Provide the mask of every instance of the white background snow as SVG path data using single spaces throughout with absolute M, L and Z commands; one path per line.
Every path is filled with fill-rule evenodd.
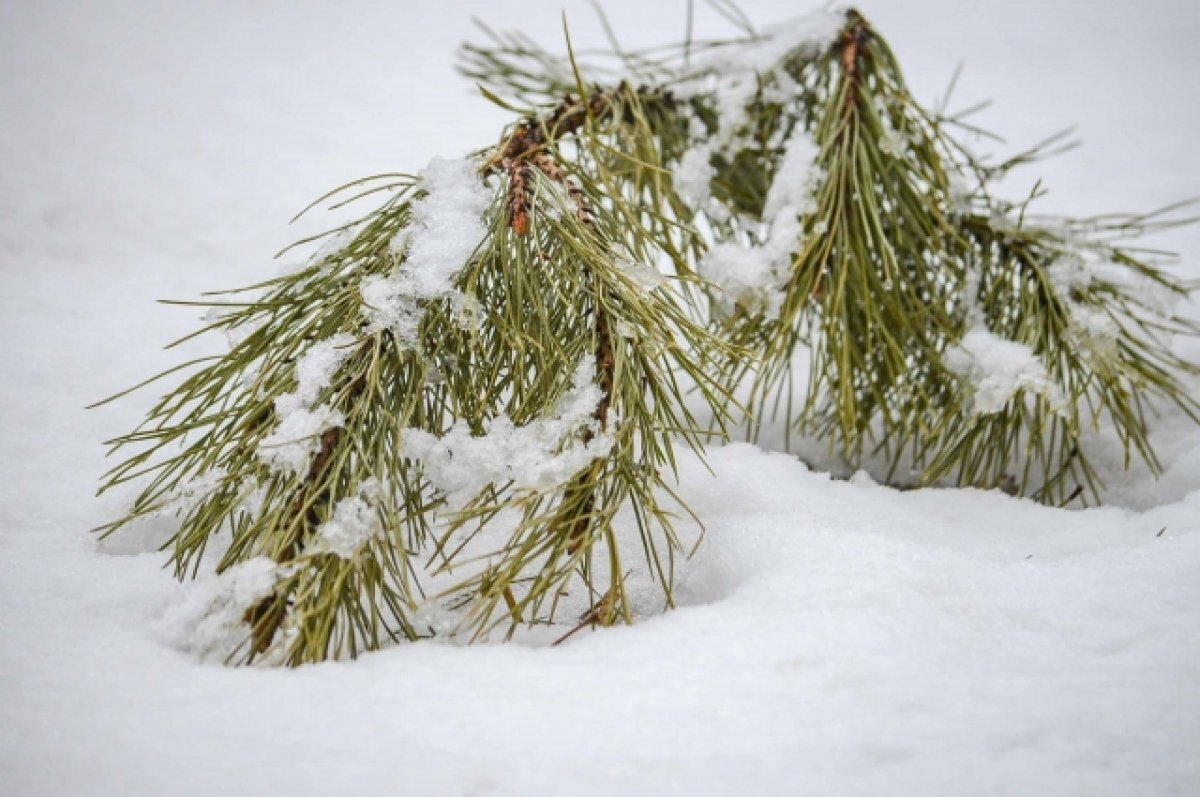
M 493 140 L 506 118 L 452 73 L 450 59 L 476 13 L 498 28 L 518 26 L 546 43 L 560 39 L 560 4 L 523 1 L 345 3 L 0 2 L 0 685 L 0 793 L 7 795 L 727 795 L 1200 795 L 1200 434 L 1173 416 L 1161 420 L 1156 438 L 1168 470 L 1161 481 L 1109 468 L 1111 506 L 1085 512 L 1056 510 L 982 491 L 893 492 L 863 479 L 837 483 L 786 456 L 739 445 L 710 453 L 715 479 L 696 463 L 684 464 L 682 491 L 708 527 L 706 544 L 681 577 L 684 608 L 633 627 L 578 634 L 562 647 L 410 645 L 345 662 L 287 671 L 204 666 L 166 645 L 159 622 L 180 588 L 136 542 L 99 548 L 88 532 L 118 509 L 91 496 L 103 463 L 99 441 L 133 427 L 152 393 L 91 413 L 83 406 L 177 361 L 158 346 L 195 326 L 196 314 L 152 302 L 250 282 L 275 272 L 269 256 L 302 231 L 284 227 L 291 214 L 332 185 L 370 173 L 421 168 L 434 155 L 456 156 Z M 1041 168 L 1053 192 L 1045 208 L 1078 212 L 1146 209 L 1199 193 L 1200 5 L 1193 2 L 873 1 L 862 9 L 891 40 L 920 98 L 933 100 L 960 59 L 966 60 L 959 100 L 996 99 L 985 119 L 1018 146 L 1077 121 L 1087 146 Z M 684 2 L 605 2 L 628 44 L 660 43 L 682 34 Z M 601 40 L 585 2 L 563 2 L 580 46 Z M 743 0 L 748 13 L 763 24 L 798 12 L 796 3 Z M 1163 236 L 1200 276 L 1200 231 Z M 701 34 L 724 31 L 711 11 L 697 15 Z

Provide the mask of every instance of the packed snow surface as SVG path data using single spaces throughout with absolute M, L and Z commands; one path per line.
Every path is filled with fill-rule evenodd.
M 515 19 L 538 40 L 561 41 L 561 17 L 513 0 L 450 3 L 354 3 L 352 8 L 284 4 L 0 3 L 0 409 L 0 793 L 17 797 L 84 795 L 587 795 L 1078 795 L 1186 797 L 1200 793 L 1200 442 L 1195 426 L 1169 413 L 1153 420 L 1164 476 L 1122 470 L 1121 448 L 1101 433 L 1093 456 L 1108 484 L 1108 507 L 1074 512 L 976 490 L 891 491 L 862 473 L 840 481 L 779 452 L 773 427 L 757 447 L 740 443 L 681 460 L 679 491 L 706 527 L 697 555 L 679 571 L 678 610 L 661 614 L 661 598 L 642 573 L 633 524 L 620 518 L 639 624 L 577 635 L 556 648 L 532 638 L 512 645 L 403 645 L 356 660 L 290 670 L 228 668 L 200 661 L 225 648 L 240 616 L 280 574 L 263 560 L 183 591 L 162 568 L 167 517 L 99 544 L 87 530 L 113 517 L 129 495 L 91 497 L 104 464 L 99 441 L 132 429 L 156 395 L 153 388 L 96 412 L 81 407 L 188 357 L 221 350 L 221 340 L 163 352 L 155 348 L 202 323 L 189 310 L 152 303 L 271 278 L 270 253 L 319 227 L 285 230 L 283 221 L 333 184 L 468 152 L 494 142 L 509 117 L 452 74 L 449 55 L 477 15 L 501 28 Z M 1200 177 L 1193 141 L 1200 105 L 1185 101 L 1199 67 L 1200 6 L 1189 2 L 962 3 L 957 0 L 915 0 L 861 8 L 888 36 L 920 99 L 940 96 L 959 57 L 969 58 L 959 89 L 960 107 L 986 97 L 997 101 L 981 118 L 1020 147 L 1077 120 L 1088 146 L 1036 170 L 1052 189 L 1047 209 L 1085 213 L 1152 208 L 1195 193 Z M 604 6 L 629 49 L 683 35 L 684 4 L 613 0 Z M 371 515 L 350 503 L 324 532 L 331 549 L 351 554 L 374 533 Z M 332 347 L 298 374 L 297 410 L 316 414 Z M 566 3 L 577 48 L 604 44 L 584 2 Z M 1154 242 L 1183 252 L 1190 276 L 1200 275 L 1200 233 L 1191 228 Z M 739 5 L 763 23 L 796 13 L 792 3 L 747 0 Z M 704 4 L 696 4 L 696 36 L 729 34 Z M 801 443 L 804 460 L 835 469 L 819 449 Z M 192 502 L 209 487 L 197 481 L 177 499 Z M 465 222 L 455 247 L 479 233 Z M 698 529 L 680 521 L 688 543 Z

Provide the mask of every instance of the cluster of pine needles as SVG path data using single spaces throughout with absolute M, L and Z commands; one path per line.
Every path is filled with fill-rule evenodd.
M 381 174 L 344 186 L 313 204 L 344 208 L 384 198 L 383 204 L 303 244 L 325 243 L 304 267 L 260 284 L 210 296 L 205 333 L 225 333 L 232 348 L 154 377 L 177 380 L 136 430 L 110 442 L 127 456 L 106 475 L 102 491 L 130 483 L 140 491 L 127 514 L 102 528 L 108 535 L 151 515 L 174 514 L 179 527 L 165 547 L 179 579 L 268 560 L 272 575 L 230 619 L 242 641 L 223 653 L 231 661 L 301 665 L 448 631 L 426 621 L 429 605 L 452 607 L 455 633 L 473 639 L 536 623 L 608 625 L 635 619 L 626 578 L 638 567 L 660 584 L 669 607 L 676 562 L 691 549 L 675 527 L 687 510 L 673 490 L 679 444 L 702 457 L 704 443 L 782 413 L 793 434 L 823 441 L 846 462 L 882 461 L 895 482 L 997 487 L 1055 505 L 1099 499 L 1103 488 L 1086 452 L 1086 436 L 1103 425 L 1115 430 L 1127 453 L 1158 469 L 1146 423 L 1157 405 L 1175 405 L 1196 420 L 1199 407 L 1184 383 L 1198 368 L 1171 353 L 1171 336 L 1198 332 L 1163 300 L 1191 291 L 1134 244 L 1142 233 L 1181 221 L 1175 212 L 1075 220 L 1037 218 L 1027 199 L 1008 203 L 993 194 L 1001 177 L 1045 153 L 1041 147 L 994 165 L 979 160 L 961 140 L 977 133 L 966 121 L 916 103 L 884 38 L 856 11 L 838 17 L 832 34 L 779 46 L 781 34 L 758 34 L 727 4 L 717 6 L 747 28 L 734 39 L 630 53 L 615 41 L 607 59 L 551 55 L 520 35 L 489 33 L 488 44 L 465 46 L 460 69 L 517 118 L 496 143 L 471 155 L 477 179 L 489 197 L 471 254 L 454 268 L 452 293 L 414 298 L 415 331 L 371 322 L 370 284 L 404 274 L 409 255 L 402 243 L 431 188 L 419 175 Z M 456 496 L 413 451 L 416 439 L 484 438 L 498 425 L 524 430 L 548 421 L 582 389 L 595 400 L 546 456 L 586 453 L 571 473 L 531 480 L 514 471 Z M 724 246 L 755 255 L 772 246 L 786 249 L 767 303 L 730 294 L 705 277 L 707 258 Z M 1026 358 L 1034 367 L 987 405 L 971 356 L 972 339 Z M 306 419 L 325 413 L 300 442 L 303 462 L 284 468 L 268 452 L 280 440 L 288 403 L 305 390 Z M 811 191 L 776 218 L 771 196 L 789 189 L 788 149 L 802 138 L 812 145 Z M 336 347 L 326 378 L 315 383 L 298 371 L 318 347 Z M 346 515 L 371 532 L 347 550 L 327 541 Z M 560 598 L 577 584 L 589 598 L 583 616 L 560 618 Z M 706 186 L 683 186 L 680 163 L 699 157 Z M 748 52 L 754 65 L 731 81 L 726 69 Z M 622 550 L 621 527 L 636 529 L 639 549 Z

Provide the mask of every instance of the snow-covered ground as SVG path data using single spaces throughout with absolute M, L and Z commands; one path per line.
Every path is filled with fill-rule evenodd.
M 1162 480 L 1109 468 L 1109 508 L 1057 511 L 988 491 L 892 491 L 861 478 L 836 482 L 787 456 L 740 444 L 710 452 L 714 475 L 686 461 L 680 490 L 707 525 L 707 540 L 681 577 L 684 608 L 634 626 L 578 635 L 559 648 L 415 644 L 345 662 L 290 671 L 204 666 L 165 644 L 160 619 L 181 589 L 137 543 L 99 547 L 87 531 L 113 515 L 115 503 L 92 498 L 104 440 L 133 426 L 152 394 L 88 413 L 83 406 L 177 361 L 157 347 L 193 326 L 194 314 L 152 302 L 249 282 L 272 272 L 271 253 L 299 234 L 283 222 L 331 184 L 384 170 L 421 168 L 435 154 L 456 155 L 491 141 L 506 118 L 451 73 L 450 57 L 473 15 L 553 42 L 560 34 L 559 4 L 500 0 L 445 3 L 0 3 L 0 493 L 0 794 L 15 795 L 411 794 L 416 795 L 1200 795 L 1200 433 L 1174 416 L 1161 419 L 1156 436 L 1167 470 Z M 959 60 L 967 61 L 960 99 L 996 98 L 986 120 L 1019 145 L 1077 121 L 1087 146 L 1041 168 L 1053 192 L 1045 208 L 1080 212 L 1145 209 L 1198 193 L 1200 7 L 1193 2 L 875 1 L 862 9 L 892 41 L 920 97 L 934 98 Z M 605 2 L 630 44 L 660 42 L 682 33 L 684 3 Z M 1162 237 L 1200 276 L 1200 230 Z M 600 41 L 584 2 L 564 2 L 579 45 Z M 744 1 L 743 8 L 763 23 L 796 13 L 794 2 Z M 715 14 L 698 11 L 700 33 L 721 30 Z

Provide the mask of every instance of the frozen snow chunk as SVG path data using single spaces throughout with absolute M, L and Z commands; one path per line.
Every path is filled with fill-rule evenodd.
M 258 457 L 276 472 L 298 475 L 306 472 L 312 459 L 320 449 L 320 437 L 324 432 L 343 425 L 345 420 L 342 413 L 325 404 L 314 409 L 298 408 L 282 417 L 277 428 L 260 442 L 257 452 Z
M 593 358 L 585 357 L 575 372 L 571 388 L 565 393 L 551 416 L 518 427 L 506 414 L 488 421 L 483 435 L 473 436 L 465 421 L 458 420 L 441 438 L 414 427 L 405 430 L 403 454 L 420 462 L 424 475 L 452 507 L 462 507 L 489 485 L 511 484 L 517 489 L 545 490 L 561 485 L 593 461 L 608 454 L 613 440 L 592 416 L 604 395 L 594 381 L 595 365 Z M 585 442 L 580 432 L 591 431 L 590 439 Z
M 711 143 L 691 148 L 687 151 L 673 170 L 673 179 L 675 190 L 684 201 L 694 208 L 702 206 L 710 196 L 710 184 L 716 173 L 710 162 L 713 152 Z
M 949 172 L 947 176 L 948 188 L 948 196 L 951 208 L 954 213 L 961 215 L 969 214 L 973 208 L 973 201 L 976 190 L 963 176 L 956 172 Z
M 325 552 L 332 553 L 344 559 L 351 559 L 362 547 L 379 533 L 382 527 L 375 509 L 362 497 L 355 496 L 342 499 L 335 505 L 333 516 L 318 528 L 315 544 L 309 549 L 315 552 Z
M 802 230 L 797 214 L 789 208 L 772 226 L 766 241 L 759 245 L 744 245 L 734 242 L 716 244 L 699 262 L 699 273 L 722 292 L 717 307 L 728 315 L 739 305 L 752 312 L 761 312 L 768 318 L 777 318 L 784 296 L 783 288 L 787 281 L 792 263 L 792 253 L 800 244 Z
M 363 280 L 359 287 L 363 303 L 363 315 L 368 319 L 368 331 L 389 329 L 401 344 L 410 348 L 415 347 L 418 341 L 419 326 L 423 313 L 415 298 L 405 293 L 402 279 L 374 275 Z
M 1000 412 L 1022 391 L 1042 395 L 1056 410 L 1065 407 L 1066 400 L 1059 386 L 1051 379 L 1044 366 L 1029 346 L 1002 338 L 984 328 L 977 326 L 971 328 L 956 347 L 946 350 L 945 361 L 947 367 L 966 381 L 973 392 L 973 414 L 984 415 Z
M 1046 269 L 1046 274 L 1054 288 L 1055 292 L 1066 307 L 1069 313 L 1071 338 L 1083 351 L 1097 361 L 1110 361 L 1118 357 L 1118 340 L 1121 328 L 1111 315 L 1101 307 L 1078 300 L 1077 296 L 1085 296 L 1097 277 L 1092 265 L 1081 255 L 1068 255 L 1059 258 Z
M 473 161 L 462 159 L 449 160 L 435 157 L 421 174 L 421 184 L 427 193 L 424 199 L 414 204 L 407 254 L 403 269 L 409 277 L 412 295 L 418 298 L 434 298 L 446 295 L 451 289 L 452 279 L 465 264 L 487 233 L 482 218 L 492 200 L 492 193 L 483 182 Z
M 291 393 L 282 395 L 276 399 L 275 406 L 279 415 L 285 416 L 298 409 L 311 407 L 316 401 L 322 391 L 328 387 L 334 374 L 351 354 L 355 338 L 347 333 L 338 333 L 311 346 L 307 352 L 298 360 L 295 367 L 296 372 L 297 388 Z
M 786 215 L 811 215 L 817 211 L 816 193 L 824 176 L 818 162 L 820 150 L 814 139 L 797 125 L 786 143 L 784 154 L 777 168 L 764 205 L 763 220 L 769 222 Z
M 785 101 L 797 91 L 794 81 L 779 67 L 790 54 L 800 51 L 814 52 L 834 44 L 845 21 L 844 14 L 832 9 L 822 9 L 764 29 L 754 41 L 717 49 L 699 62 L 697 72 L 704 75 L 706 79 L 690 81 L 677 87 L 677 93 L 682 96 L 715 94 L 718 119 L 718 143 L 724 145 L 729 143 L 746 122 L 746 108 L 764 83 L 764 76 L 770 76 L 767 88 L 774 84 L 771 100 Z

